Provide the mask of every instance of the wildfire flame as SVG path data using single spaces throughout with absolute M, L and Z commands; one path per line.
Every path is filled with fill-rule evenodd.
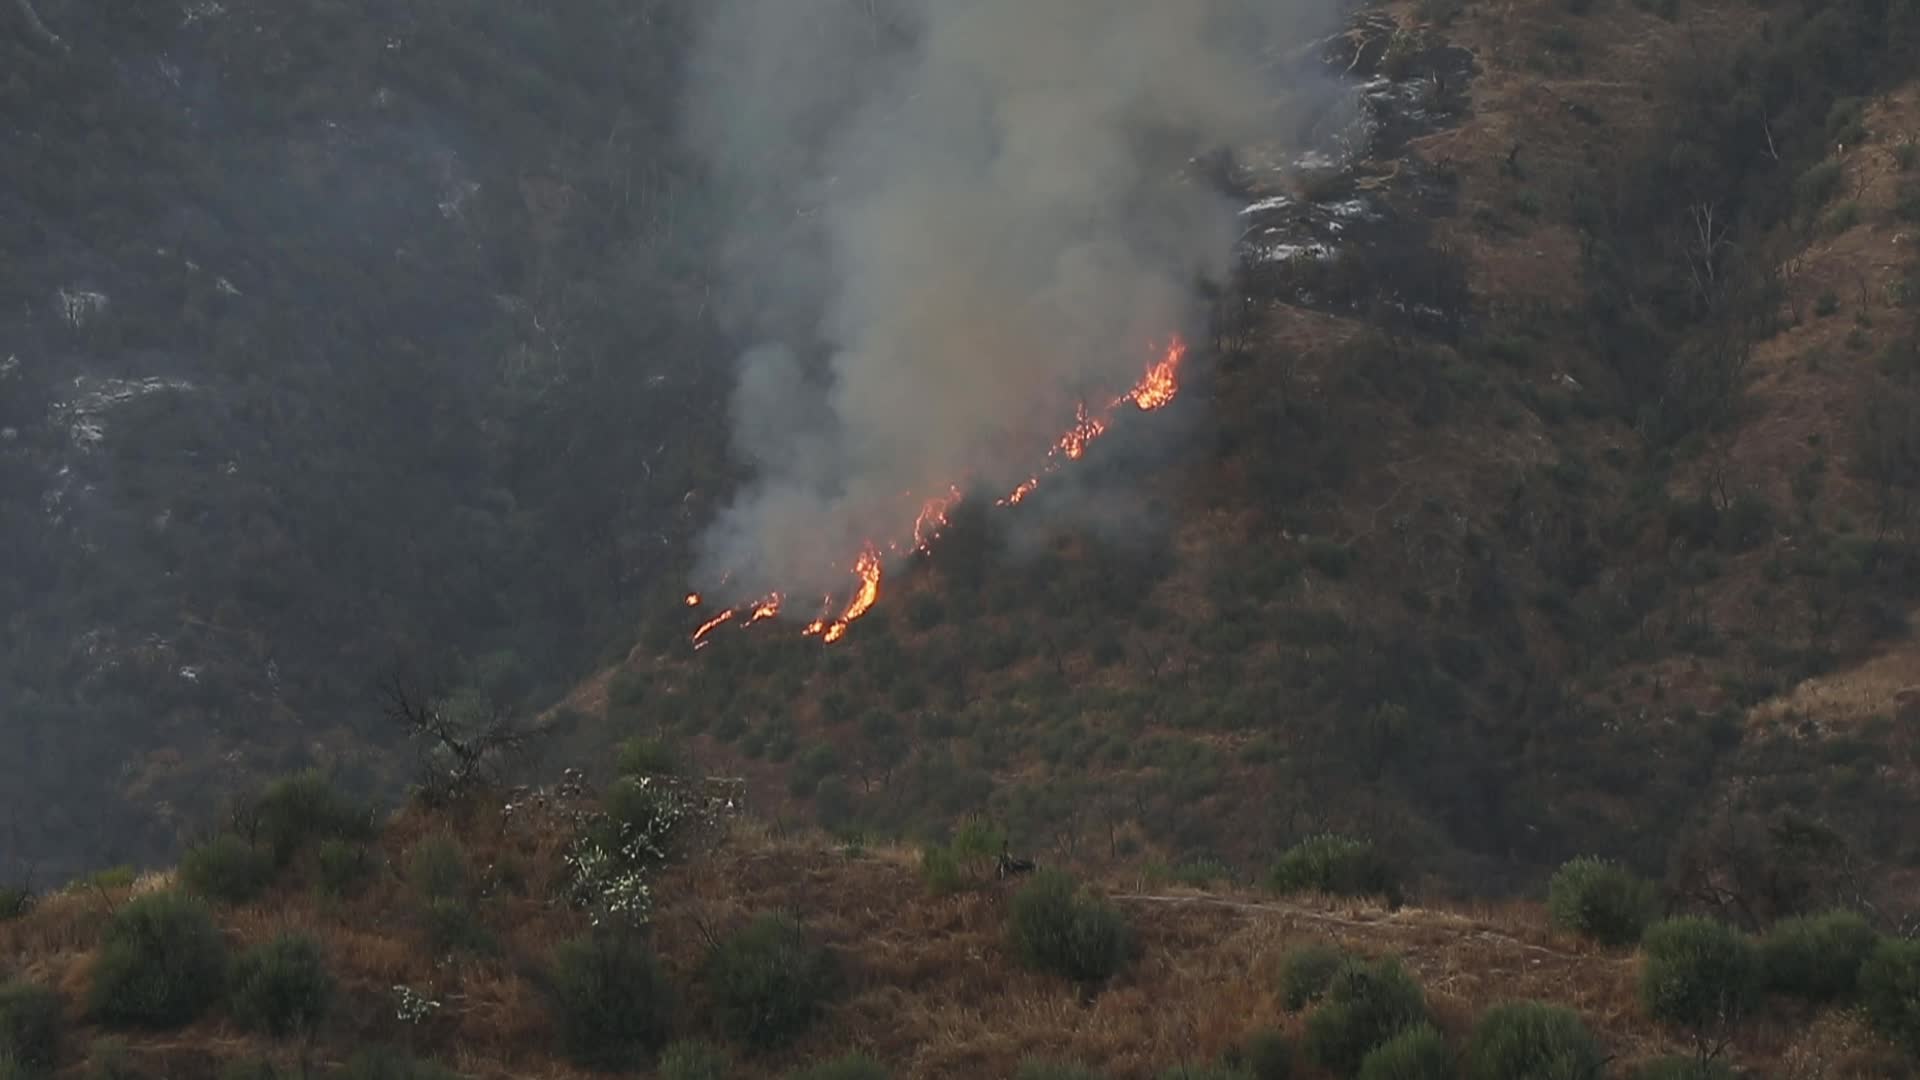
M 1142 412 L 1153 412 L 1171 403 L 1179 392 L 1179 372 L 1188 352 L 1185 343 L 1175 338 L 1135 386 L 1096 413 L 1082 403 L 1077 407 L 1074 425 L 1050 447 L 1043 468 L 996 503 L 1000 506 L 1018 505 L 1035 491 L 1044 477 L 1083 457 L 1089 445 L 1108 430 L 1116 413 L 1130 404 Z M 869 612 L 879 600 L 883 572 L 882 548 L 870 540 L 851 568 L 858 584 L 838 616 L 832 616 L 834 597 L 826 597 L 821 616 L 805 626 L 803 633 L 831 644 L 843 639 L 853 623 Z M 926 553 L 949 523 L 951 511 L 963 501 L 963 491 L 956 483 L 945 494 L 925 500 L 913 524 L 911 550 Z M 784 603 L 783 594 L 773 592 L 748 608 L 742 627 L 779 616 Z M 737 619 L 743 609 L 732 608 L 718 614 L 699 627 L 692 638 L 696 651 L 711 644 L 710 635 L 721 626 Z M 704 600 L 699 593 L 689 593 L 685 600 L 687 608 L 698 608 Z M 903 554 L 901 541 L 885 545 L 888 552 Z

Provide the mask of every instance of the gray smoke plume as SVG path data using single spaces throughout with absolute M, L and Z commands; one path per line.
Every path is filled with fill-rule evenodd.
M 1026 478 L 1082 400 L 1106 401 L 1130 387 L 1174 334 L 1191 328 L 1197 282 L 1227 276 L 1237 233 L 1235 207 L 1186 168 L 1196 155 L 1275 133 L 1284 81 L 1271 58 L 1325 24 L 1327 0 L 717 0 L 693 61 L 691 133 L 708 156 L 721 199 L 734 214 L 730 254 L 746 331 L 772 342 L 744 354 L 731 420 L 734 447 L 754 476 L 711 526 L 701 552 L 700 585 L 725 584 L 729 601 L 781 588 L 806 597 L 843 589 L 861 545 L 908 534 L 921 501 L 958 483 L 973 497 L 998 497 Z

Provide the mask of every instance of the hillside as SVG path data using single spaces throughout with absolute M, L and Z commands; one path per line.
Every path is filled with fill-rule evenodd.
M 659 957 L 666 1027 L 644 1037 L 647 1045 L 693 1040 L 733 1047 L 734 1064 L 713 1077 L 787 1076 L 800 1066 L 861 1051 L 897 1077 L 1010 1077 L 1025 1060 L 1076 1061 L 1112 1078 L 1154 1077 L 1181 1063 L 1216 1063 L 1262 1031 L 1282 1033 L 1310 1077 L 1312 1017 L 1328 1007 L 1286 1008 L 1281 969 L 1298 946 L 1331 944 L 1361 958 L 1399 957 L 1425 990 L 1428 1010 L 1449 1044 L 1462 1051 L 1475 1024 L 1499 1003 L 1534 999 L 1575 1009 L 1619 1075 L 1665 1055 L 1693 1053 L 1691 1035 L 1650 1021 L 1636 991 L 1641 958 L 1550 929 L 1540 903 L 1385 908 L 1372 900 L 1171 885 L 1160 875 L 1108 871 L 1103 887 L 1133 938 L 1130 964 L 1092 990 L 1024 964 L 1007 936 L 1012 899 L 1029 879 L 964 878 L 955 892 L 931 890 L 914 850 L 848 847 L 811 832 L 781 834 L 733 815 L 724 830 L 681 834 L 669 862 L 646 871 L 653 892 L 644 950 Z M 602 1076 L 569 1063 L 567 1008 L 556 1004 L 555 950 L 605 916 L 565 904 L 572 871 L 563 857 L 592 801 L 565 785 L 435 809 L 414 805 L 378 833 L 364 874 L 347 886 L 308 848 L 250 899 L 213 908 L 227 946 L 234 953 L 290 933 L 314 942 L 334 988 L 328 1012 L 277 1039 L 246 1020 L 244 988 L 191 1023 L 159 1032 L 98 1019 L 102 929 L 141 898 L 186 887 L 171 874 L 75 886 L 0 924 L 9 978 L 56 989 L 63 999 L 57 1070 L 29 1075 L 140 1077 L 382 1075 L 354 1057 L 370 1047 L 396 1047 L 477 1078 Z M 726 1025 L 709 953 L 761 914 L 791 913 L 837 971 L 818 1018 L 792 1039 L 755 1053 Z M 1759 1076 L 1836 1077 L 1909 1075 L 1898 1051 L 1872 1034 L 1858 1010 L 1822 1010 L 1772 997 L 1761 1010 L 1715 1036 L 1722 1058 Z M 408 1016 L 405 996 L 436 1003 Z M 616 922 L 593 933 L 617 941 Z

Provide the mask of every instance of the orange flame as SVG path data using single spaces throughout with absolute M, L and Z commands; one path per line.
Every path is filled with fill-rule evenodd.
M 1042 469 L 996 503 L 1001 506 L 1018 505 L 1035 491 L 1044 477 L 1083 457 L 1089 445 L 1108 431 L 1116 412 L 1130 403 L 1144 413 L 1161 409 L 1173 401 L 1179 390 L 1179 372 L 1187 353 L 1187 345 L 1176 338 L 1133 388 L 1117 398 L 1096 415 L 1083 403 L 1076 408 L 1075 424 L 1050 447 Z M 879 599 L 883 567 L 882 548 L 869 541 L 852 568 L 858 583 L 850 600 L 839 615 L 833 617 L 834 597 L 826 597 L 821 616 L 808 624 L 802 632 L 830 644 L 844 638 L 852 623 L 868 613 Z M 952 484 L 947 493 L 924 501 L 912 528 L 913 551 L 927 552 L 950 522 L 950 513 L 964 499 L 961 487 Z M 747 627 L 780 614 L 785 598 L 775 592 L 756 603 L 743 625 Z M 710 644 L 709 634 L 738 615 L 738 609 L 728 609 L 703 624 L 692 637 L 696 650 Z M 702 605 L 701 594 L 689 593 L 685 602 L 690 609 Z M 887 543 L 886 550 L 899 553 L 903 545 L 898 541 Z

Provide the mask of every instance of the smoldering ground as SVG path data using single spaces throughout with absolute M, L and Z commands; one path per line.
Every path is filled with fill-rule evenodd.
M 721 0 L 708 17 L 691 68 L 689 130 L 733 219 L 725 263 L 734 333 L 761 343 L 743 352 L 729 420 L 733 449 L 753 475 L 704 534 L 697 583 L 739 598 L 779 590 L 818 595 L 840 590 L 862 546 L 909 536 L 918 506 L 957 483 L 973 497 L 996 497 L 1026 479 L 1082 403 L 1125 392 L 1174 336 L 1194 329 L 1198 283 L 1227 277 L 1238 230 L 1233 202 L 1187 167 L 1199 155 L 1283 132 L 1299 69 L 1278 61 L 1331 24 L 1332 4 L 1315 0 Z M 1061 511 L 1093 500 L 1061 500 Z

